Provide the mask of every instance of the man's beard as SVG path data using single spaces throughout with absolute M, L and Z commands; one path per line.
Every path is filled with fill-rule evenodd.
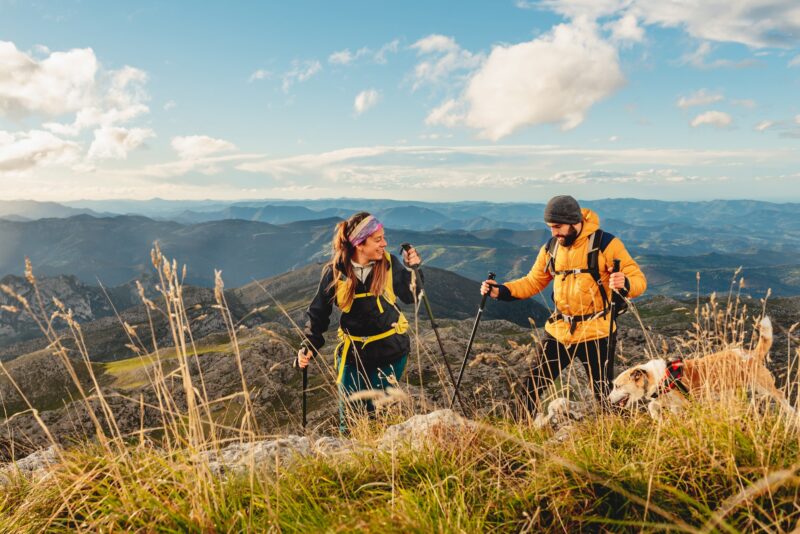
M 560 237 L 559 244 L 565 247 L 570 247 L 574 243 L 578 236 L 578 233 L 574 226 L 571 226 L 566 236 Z

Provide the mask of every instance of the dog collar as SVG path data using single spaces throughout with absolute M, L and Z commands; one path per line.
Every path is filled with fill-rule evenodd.
M 666 362 L 666 368 L 664 377 L 656 390 L 651 396 L 652 399 L 658 398 L 661 395 L 675 389 L 679 390 L 684 396 L 688 396 L 689 390 L 682 381 L 683 375 L 684 363 L 682 358 L 675 358 Z

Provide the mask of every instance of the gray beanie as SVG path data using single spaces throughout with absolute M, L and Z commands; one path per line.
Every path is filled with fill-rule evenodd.
M 560 195 L 550 199 L 545 208 L 544 213 L 544 219 L 546 223 L 567 224 L 577 224 L 581 222 L 583 217 L 579 204 L 572 196 L 566 195 Z

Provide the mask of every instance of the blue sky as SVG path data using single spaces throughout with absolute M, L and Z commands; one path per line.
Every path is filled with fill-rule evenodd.
M 454 200 L 539 201 L 560 192 L 586 199 L 616 197 L 675 199 L 747 198 L 800 202 L 800 5 L 794 0 L 697 0 L 498 0 L 482 2 L 172 2 L 0 1 L 0 198 L 54 200 L 117 198 L 228 199 L 366 197 L 441 201 Z

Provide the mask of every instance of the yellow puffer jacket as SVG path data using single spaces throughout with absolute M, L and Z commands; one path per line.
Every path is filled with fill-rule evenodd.
M 554 296 L 556 308 L 561 313 L 572 316 L 585 315 L 603 311 L 604 305 L 600 290 L 590 273 L 556 275 L 554 282 Z M 615 237 L 598 256 L 598 268 L 608 296 L 613 295 L 608 285 L 611 267 L 615 258 L 621 260 L 621 270 L 626 276 L 627 297 L 632 298 L 641 295 L 646 290 L 646 279 L 639 267 L 627 251 L 620 239 Z M 589 235 L 599 228 L 599 217 L 590 209 L 582 208 L 583 222 L 581 232 L 571 247 L 557 247 L 555 271 L 561 271 L 587 268 Z M 562 343 L 566 345 L 592 340 L 608 336 L 610 319 L 608 315 L 589 320 L 576 322 L 574 331 L 570 332 L 570 325 L 565 319 L 547 323 L 545 330 Z M 515 298 L 523 299 L 531 297 L 546 288 L 553 278 L 547 269 L 549 255 L 546 243 L 540 250 L 535 262 L 529 273 L 524 277 L 504 284 Z

